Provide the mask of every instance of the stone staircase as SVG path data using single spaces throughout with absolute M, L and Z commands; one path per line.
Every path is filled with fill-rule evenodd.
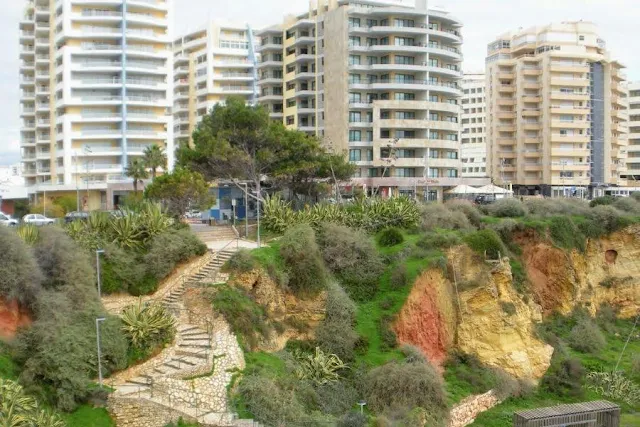
M 229 241 L 237 239 L 238 237 L 235 232 L 231 226 L 206 226 L 202 227 L 194 227 L 193 230 L 198 237 L 205 243 L 209 242 L 222 241 Z
M 109 406 L 118 426 L 133 427 L 143 423 L 145 427 L 162 427 L 170 421 L 175 421 L 181 417 L 208 427 L 263 427 L 253 420 L 242 420 L 228 410 L 227 389 L 234 372 L 244 367 L 243 354 L 236 337 L 225 322 L 223 327 L 211 327 L 212 331 L 184 322 L 182 298 L 187 287 L 193 287 L 212 282 L 221 267 L 233 254 L 236 250 L 226 250 L 215 253 L 211 260 L 188 278 L 185 282 L 174 288 L 161 301 L 177 318 L 177 330 L 175 343 L 155 358 L 132 370 L 126 380 L 116 381 L 115 390 L 109 399 Z
M 215 253 L 211 260 L 185 281 L 179 285 L 174 287 L 162 300 L 163 304 L 170 310 L 174 312 L 181 309 L 180 302 L 185 292 L 187 287 L 197 287 L 217 280 L 217 274 L 226 261 L 235 253 L 235 250 L 223 250 Z

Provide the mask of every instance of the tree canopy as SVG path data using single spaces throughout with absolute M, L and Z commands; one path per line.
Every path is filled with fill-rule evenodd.
M 178 152 L 179 164 L 202 173 L 207 180 L 251 181 L 258 190 L 265 177 L 273 186 L 288 187 L 296 193 L 312 194 L 320 180 L 329 178 L 339 180 L 347 179 L 353 172 L 353 166 L 348 163 L 342 154 L 332 154 L 327 152 L 316 138 L 295 130 L 286 129 L 282 123 L 270 120 L 268 113 L 262 106 L 247 106 L 243 98 L 229 97 L 224 105 L 217 104 L 198 126 L 193 135 L 194 147 L 182 147 Z
M 207 182 L 200 173 L 191 171 L 185 168 L 178 167 L 171 173 L 166 173 L 155 178 L 146 188 L 144 194 L 145 198 L 162 203 L 170 215 L 178 217 L 183 215 L 191 206 L 198 207 L 207 207 L 214 203 L 213 197 L 209 193 L 209 186 Z

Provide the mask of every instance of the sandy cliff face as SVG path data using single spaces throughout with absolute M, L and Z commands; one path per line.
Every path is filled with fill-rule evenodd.
M 7 301 L 0 297 L 0 339 L 9 340 L 14 338 L 19 328 L 30 325 L 32 321 L 30 314 L 27 310 L 20 306 L 17 301 Z
M 266 314 L 270 320 L 281 326 L 273 333 L 270 339 L 261 343 L 259 350 L 268 351 L 278 351 L 284 348 L 288 340 L 293 339 L 306 340 L 313 339 L 315 329 L 325 317 L 326 309 L 326 292 L 313 299 L 303 300 L 284 290 L 274 282 L 266 272 L 261 269 L 257 269 L 248 273 L 236 275 L 229 284 L 243 289 L 260 305 L 265 308 Z
M 614 233 L 607 237 L 589 241 L 585 252 L 574 251 L 568 252 L 553 247 L 546 243 L 529 239 L 523 241 L 523 259 L 531 284 L 532 293 L 543 308 L 545 315 L 556 311 L 565 314 L 570 313 L 577 304 L 587 307 L 593 315 L 601 304 L 607 304 L 618 308 L 621 317 L 631 317 L 636 315 L 640 306 L 640 226 L 632 226 L 622 231 Z
M 446 275 L 439 270 L 428 270 L 416 280 L 407 302 L 399 314 L 394 327 L 400 341 L 418 346 L 435 364 L 442 364 L 449 350 L 456 348 L 466 353 L 474 354 L 484 363 L 499 367 L 515 376 L 525 378 L 540 378 L 548 368 L 553 351 L 551 347 L 538 339 L 535 332 L 535 324 L 541 321 L 543 316 L 558 311 L 567 315 L 578 305 L 586 306 L 593 315 L 602 303 L 618 308 L 621 317 L 636 316 L 640 307 L 640 226 L 633 226 L 604 238 L 589 241 L 585 252 L 560 250 L 538 238 L 530 230 L 516 239 L 523 249 L 522 258 L 529 278 L 531 297 L 518 294 L 514 287 L 508 259 L 490 264 L 474 255 L 467 247 L 453 248 L 448 255 L 450 269 Z
M 466 353 L 474 354 L 486 364 L 499 367 L 517 377 L 540 378 L 549 366 L 553 349 L 535 337 L 534 323 L 541 320 L 541 309 L 534 304 L 525 302 L 513 287 L 510 267 L 506 261 L 492 265 L 480 260 L 467 248 L 461 247 L 451 251 L 449 255 L 450 265 L 449 278 L 445 278 L 440 270 L 431 270 L 422 274 L 415 283 L 407 303 L 403 308 L 395 325 L 396 331 L 401 342 L 410 343 L 421 348 L 433 363 L 443 364 L 449 350 L 456 348 Z

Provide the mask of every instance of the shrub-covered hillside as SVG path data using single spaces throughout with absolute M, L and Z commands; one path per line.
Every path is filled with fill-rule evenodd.
M 313 298 L 320 292 L 327 292 L 326 317 L 316 329 L 314 341 L 289 341 L 285 349 L 277 353 L 247 352 L 247 368 L 229 391 L 237 409 L 244 416 L 253 417 L 267 425 L 327 425 L 332 422 L 343 426 L 444 425 L 449 407 L 468 395 L 494 390 L 507 401 L 490 412 L 498 417 L 482 416 L 476 425 L 507 426 L 513 409 L 598 397 L 620 402 L 628 414 L 638 410 L 638 401 L 625 402 L 623 397 L 605 393 L 596 385 L 608 379 L 598 372 L 614 367 L 626 334 L 631 331 L 632 322 L 616 319 L 615 310 L 600 310 L 595 321 L 579 310 L 572 318 L 554 317 L 547 319 L 539 331 L 539 336 L 556 348 L 552 365 L 538 387 L 527 381 L 519 381 L 499 369 L 485 366 L 470 354 L 450 353 L 442 374 L 433 368 L 418 348 L 399 345 L 393 325 L 410 292 L 415 279 L 427 269 L 439 269 L 446 278 L 453 274 L 446 254 L 450 248 L 466 244 L 482 258 L 510 257 L 515 286 L 524 299 L 531 298 L 519 240 L 525 234 L 565 250 L 585 250 L 587 239 L 603 236 L 635 222 L 640 212 L 637 205 L 591 206 L 577 200 L 505 200 L 480 209 L 464 201 L 411 206 L 406 217 L 398 210 L 391 224 L 367 219 L 363 208 L 343 207 L 314 208 L 301 213 L 290 211 L 288 205 L 274 201 L 264 224 L 275 224 L 272 231 L 285 231 L 271 246 L 238 254 L 225 266 L 233 275 L 259 268 L 283 289 L 302 299 Z M 279 329 L 270 323 L 266 310 L 240 288 L 227 287 L 225 291 L 241 302 L 233 312 L 214 302 L 251 351 L 261 339 Z M 634 367 L 635 343 L 623 354 L 621 366 L 628 384 L 639 387 Z M 360 417 L 357 402 L 365 400 L 365 417 Z M 257 321 L 239 325 L 237 318 L 251 318 Z M 413 202 L 404 199 L 397 204 L 410 207 Z

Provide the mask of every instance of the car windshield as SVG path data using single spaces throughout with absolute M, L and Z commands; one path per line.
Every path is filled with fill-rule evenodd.
M 39 215 L 34 215 L 34 218 L 37 219 L 42 219 L 46 218 L 42 215 L 41 215 L 37 214 Z

